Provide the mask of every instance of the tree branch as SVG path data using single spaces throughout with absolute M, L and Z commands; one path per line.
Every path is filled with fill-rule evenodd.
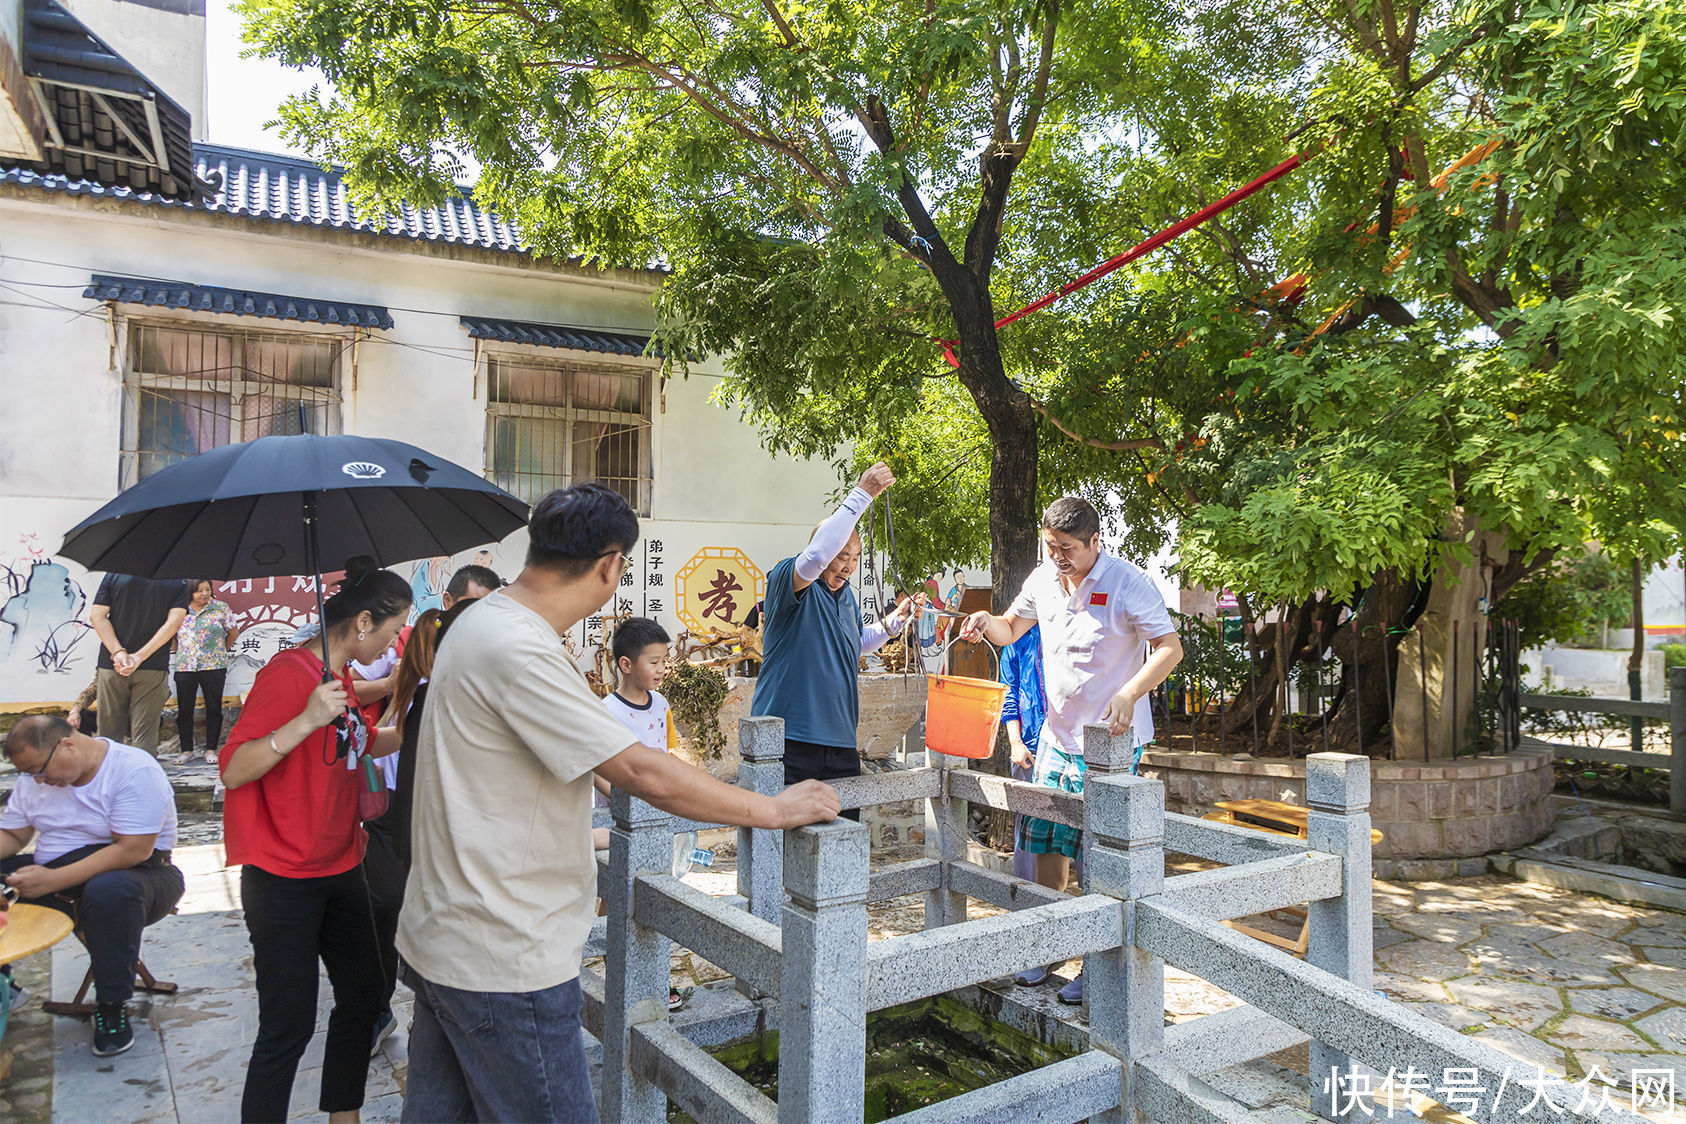
M 1142 438 L 1106 441 L 1081 435 L 1067 425 L 1051 412 L 1047 406 L 1034 398 L 1029 399 L 1034 410 L 1069 438 L 1082 445 L 1107 451 L 1122 452 L 1149 449 L 1163 450 L 1165 446 L 1163 440 L 1156 438 Z

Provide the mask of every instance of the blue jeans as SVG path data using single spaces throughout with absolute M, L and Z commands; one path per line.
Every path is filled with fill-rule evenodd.
M 599 1118 L 592 1093 L 580 1022 L 583 999 L 578 979 L 535 992 L 470 992 L 432 983 L 406 965 L 403 978 L 416 995 L 410 1038 L 407 1090 L 401 1119 L 407 1124 L 477 1121 L 575 1122 L 597 1124 Z

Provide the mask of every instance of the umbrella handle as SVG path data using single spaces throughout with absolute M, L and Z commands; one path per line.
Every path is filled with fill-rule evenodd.
M 322 593 L 322 574 L 319 543 L 317 535 L 317 494 L 313 491 L 304 493 L 303 508 L 303 517 L 305 533 L 306 561 L 312 575 L 318 612 L 319 637 L 321 641 L 323 662 L 322 683 L 332 682 L 331 662 L 328 633 L 325 618 L 325 608 Z

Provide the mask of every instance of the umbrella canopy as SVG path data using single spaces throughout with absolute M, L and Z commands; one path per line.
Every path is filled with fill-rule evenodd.
M 399 441 L 349 435 L 268 437 L 215 449 L 154 473 L 117 496 L 67 534 L 59 553 L 93 570 L 157 578 L 238 578 L 319 574 L 323 558 L 334 568 L 351 556 L 369 555 L 383 566 L 424 557 L 444 556 L 500 540 L 528 521 L 528 505 L 465 468 Z

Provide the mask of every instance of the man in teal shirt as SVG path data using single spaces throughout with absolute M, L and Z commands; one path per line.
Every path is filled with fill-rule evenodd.
M 769 574 L 763 608 L 763 660 L 751 708 L 752 716 L 777 716 L 785 720 L 785 784 L 811 779 L 832 780 L 861 774 L 855 735 L 859 716 L 858 666 L 860 657 L 881 647 L 923 603 L 923 597 L 899 606 L 892 614 L 864 628 L 859 605 L 849 582 L 859 563 L 862 546 L 856 525 L 874 498 L 895 482 L 892 471 L 881 461 L 867 470 L 836 512 L 815 529 L 804 552 L 776 563 Z

